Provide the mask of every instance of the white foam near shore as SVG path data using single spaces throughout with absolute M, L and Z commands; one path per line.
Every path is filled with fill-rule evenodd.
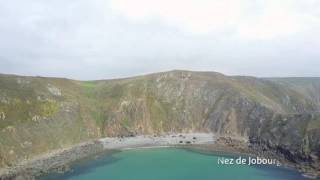
M 216 138 L 215 138 L 214 134 L 210 133 L 178 133 L 180 134 L 158 135 L 160 136 L 145 135 L 141 135 L 133 137 L 121 137 L 109 138 L 111 137 L 99 139 L 98 141 L 104 145 L 102 146 L 106 149 L 125 149 L 139 147 L 155 146 L 159 147 L 164 146 L 181 145 L 186 144 L 212 144 L 214 143 Z

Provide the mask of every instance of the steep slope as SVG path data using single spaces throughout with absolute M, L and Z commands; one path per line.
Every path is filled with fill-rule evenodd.
M 303 95 L 306 100 L 307 101 L 314 105 L 315 109 L 314 108 L 315 113 L 320 111 L 319 103 L 320 105 L 320 78 L 314 78 L 316 77 L 312 78 L 270 78 L 266 79 L 269 80 L 283 87 L 288 87 L 293 90 Z
M 212 72 L 171 71 L 143 76 L 114 80 L 86 81 L 77 81 L 65 79 L 0 75 L 0 158 L 1 166 L 9 165 L 19 159 L 29 158 L 34 155 L 88 140 L 108 136 L 123 136 L 139 134 L 155 134 L 167 132 L 190 132 L 194 131 L 213 132 L 225 136 L 240 137 L 248 140 L 255 145 L 281 152 L 292 161 L 312 163 L 319 162 L 320 150 L 320 119 L 318 114 L 320 109 L 319 95 L 320 96 L 318 80 L 304 78 L 302 84 L 300 81 L 283 79 L 262 79 L 251 77 L 227 76 Z
M 23 77 L 2 75 L 0 78 L 0 112 L 1 116 L 0 121 L 0 165 L 9 165 L 19 159 L 27 159 L 33 155 L 81 142 L 91 137 L 98 137 L 91 133 L 90 127 L 95 127 L 94 123 L 85 120 L 83 115 L 86 111 L 86 106 L 89 102 L 79 88 L 79 84 L 73 80 L 33 77 Z

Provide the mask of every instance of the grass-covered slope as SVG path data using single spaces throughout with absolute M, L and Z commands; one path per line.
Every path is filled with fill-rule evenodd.
M 36 77 L 23 77 L 0 75 L 0 161 L 2 165 L 9 165 L 17 159 L 26 159 L 33 155 L 81 142 L 91 137 L 96 137 L 95 131 L 96 125 L 89 119 L 85 119 L 86 107 L 89 101 L 84 94 L 79 83 L 71 80 L 63 79 L 46 78 Z
M 168 132 L 208 131 L 231 136 L 238 136 L 261 142 L 270 142 L 269 146 L 275 147 L 280 146 L 304 157 L 314 156 L 319 158 L 319 136 L 320 120 L 318 115 L 320 104 L 319 80 L 306 78 L 301 82 L 294 79 L 260 79 L 252 77 L 227 76 L 212 72 L 171 71 L 166 72 L 130 78 L 114 80 L 86 81 L 76 81 L 67 79 L 34 77 L 26 77 L 7 75 L 0 75 L 0 166 L 6 166 L 16 162 L 16 160 L 30 158 L 35 155 L 91 139 L 107 136 L 117 136 L 137 134 L 153 134 Z

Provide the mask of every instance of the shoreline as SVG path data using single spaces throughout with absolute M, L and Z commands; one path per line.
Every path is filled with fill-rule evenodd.
M 33 180 L 39 176 L 53 172 L 63 173 L 70 170 L 70 163 L 101 153 L 116 150 L 121 150 L 133 148 L 146 147 L 151 147 L 170 146 L 186 144 L 211 144 L 215 142 L 215 135 L 211 133 L 180 133 L 178 134 L 170 134 L 155 136 L 157 135 L 143 135 L 128 137 L 112 137 L 102 138 L 74 145 L 74 146 L 64 148 L 56 150 L 36 156 L 31 159 L 21 161 L 21 162 L 10 167 L 0 168 L 0 180 L 21 180 L 19 179 Z
M 61 149 L 37 156 L 30 160 L 24 161 L 11 167 L 0 169 L 0 180 L 17 180 L 22 179 L 29 180 L 33 180 L 37 177 L 53 172 L 62 173 L 69 171 L 72 163 L 79 160 L 84 159 L 97 154 L 115 150 L 125 150 L 136 149 L 155 148 L 179 147 L 210 152 L 220 152 L 252 156 L 264 156 L 250 148 L 248 142 L 244 139 L 235 139 L 228 137 L 220 137 L 210 133 L 178 133 L 176 134 L 169 134 L 156 136 L 154 135 L 141 135 L 133 137 L 112 137 L 102 138 L 75 145 L 74 146 Z M 280 161 L 283 167 L 298 170 L 301 174 L 310 178 L 316 178 L 317 172 L 313 173 L 309 173 L 303 172 L 301 167 L 284 159 L 283 157 L 274 155 L 275 156 L 265 156 L 265 158 L 275 158 Z
M 149 135 L 141 135 L 133 137 L 117 138 L 109 138 L 111 137 L 103 138 L 102 138 L 97 141 L 102 144 L 104 149 L 117 149 L 130 148 L 148 146 L 167 146 L 171 145 L 196 144 L 214 144 L 216 141 L 216 137 L 214 134 L 210 133 L 180 133 L 178 134 L 171 134 L 155 136 Z
M 89 141 L 61 149 L 56 150 L 36 156 L 31 159 L 22 161 L 19 163 L 13 166 L 0 169 L 0 180 L 33 180 L 37 177 L 50 172 L 55 172 L 62 173 L 67 171 L 70 169 L 69 164 L 73 162 L 87 157 L 91 155 L 99 153 L 103 151 L 102 145 L 97 143 L 94 141 Z

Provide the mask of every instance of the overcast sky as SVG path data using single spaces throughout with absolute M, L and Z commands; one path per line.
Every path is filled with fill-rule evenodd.
M 278 76 L 320 76 L 320 0 L 166 0 L 56 0 L 52 1 L 38 0 L 0 0 L 0 73 L 27 75 L 54 76 L 78 79 L 104 79 L 129 76 L 176 69 L 216 71 L 231 75 Z

